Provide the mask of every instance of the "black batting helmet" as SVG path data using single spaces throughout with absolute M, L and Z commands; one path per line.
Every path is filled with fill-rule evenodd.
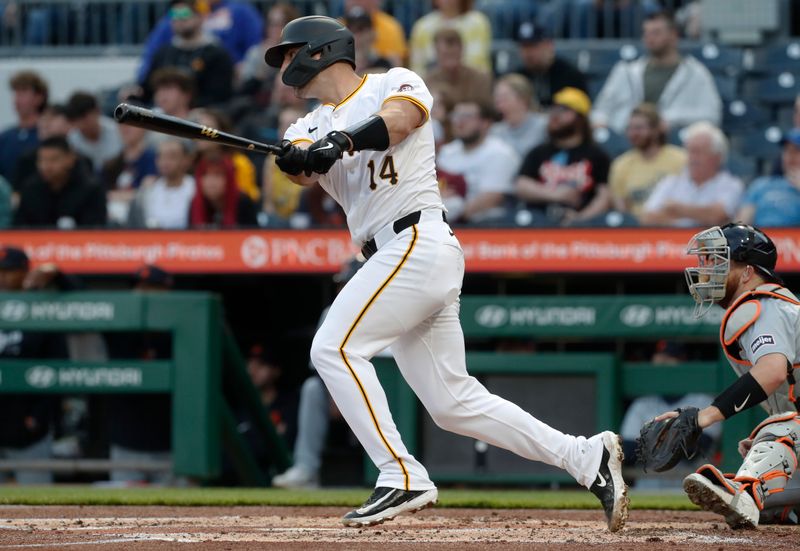
M 781 283 L 781 278 L 774 272 L 777 261 L 777 248 L 769 237 L 761 230 L 753 226 L 741 223 L 730 223 L 721 228 L 722 232 L 726 239 L 730 250 L 730 260 L 752 265 L 775 282 Z
M 355 68 L 355 54 L 354 37 L 351 31 L 336 19 L 324 16 L 309 16 L 296 19 L 286 24 L 281 35 L 281 42 L 267 50 L 264 61 L 269 65 L 278 69 L 282 66 L 287 49 L 300 46 L 299 50 L 287 67 L 282 77 L 283 82 L 290 87 L 303 87 L 321 71 L 336 62 L 345 61 Z M 321 54 L 320 59 L 312 59 L 317 52 Z

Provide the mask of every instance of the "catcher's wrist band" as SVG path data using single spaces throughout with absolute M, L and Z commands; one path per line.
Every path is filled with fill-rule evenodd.
M 387 150 L 390 144 L 389 132 L 385 122 L 381 116 L 377 115 L 373 115 L 343 131 L 349 138 L 352 144 L 350 151 L 373 150 L 382 151 Z
M 718 408 L 726 419 L 740 412 L 750 408 L 758 404 L 767 399 L 767 395 L 759 383 L 755 379 L 749 372 L 741 376 L 732 384 L 713 400 L 712 405 Z

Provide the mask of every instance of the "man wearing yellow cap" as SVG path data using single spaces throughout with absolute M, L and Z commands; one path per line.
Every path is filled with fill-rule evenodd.
M 549 140 L 529 152 L 522 164 L 516 184 L 516 196 L 525 202 L 529 216 L 519 216 L 517 222 L 541 225 L 563 225 L 591 219 L 607 211 L 610 206 L 610 196 L 607 185 L 610 160 L 607 154 L 593 142 L 588 117 L 592 104 L 587 94 L 576 88 L 568 87 L 555 93 L 549 115 L 548 130 Z

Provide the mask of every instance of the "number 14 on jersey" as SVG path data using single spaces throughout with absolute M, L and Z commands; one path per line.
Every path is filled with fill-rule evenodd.
M 383 180 L 389 180 L 391 185 L 396 185 L 398 181 L 398 173 L 396 172 L 392 155 L 389 155 L 384 158 L 379 171 L 379 177 Z M 376 169 L 374 160 L 370 160 L 367 165 L 370 173 L 370 183 L 369 188 L 374 191 L 377 187 L 375 176 Z

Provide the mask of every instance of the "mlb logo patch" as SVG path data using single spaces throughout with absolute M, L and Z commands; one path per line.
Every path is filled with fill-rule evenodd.
M 764 334 L 765 335 L 760 335 L 754 339 L 754 340 L 751 344 L 751 350 L 753 354 L 764 345 L 775 345 L 774 339 L 772 335 Z

